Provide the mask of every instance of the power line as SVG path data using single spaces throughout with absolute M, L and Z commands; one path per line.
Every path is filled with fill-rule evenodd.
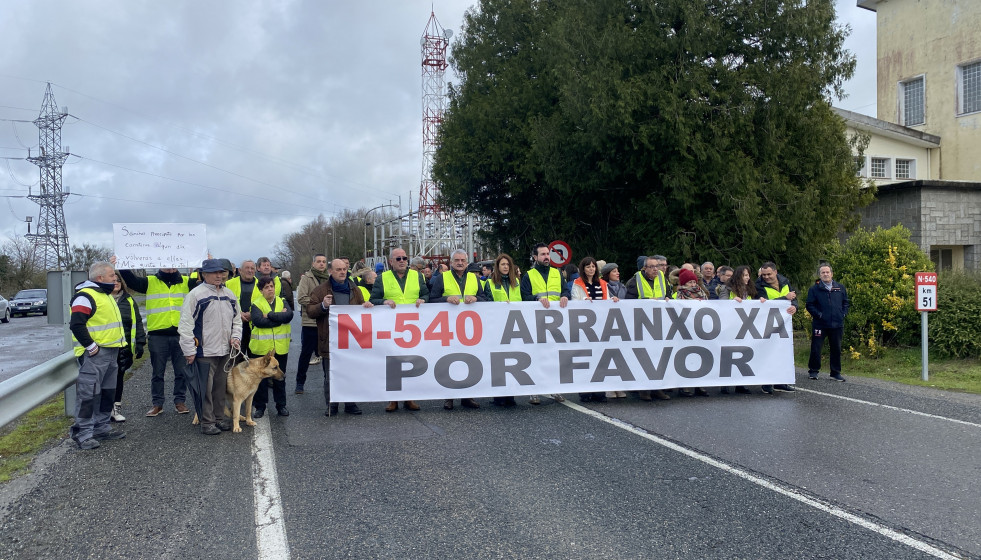
M 130 199 L 72 192 L 68 195 L 89 198 L 96 198 L 110 200 L 130 202 L 163 206 L 197 209 L 203 209 L 239 213 L 256 214 L 256 210 L 252 209 L 246 210 L 238 210 L 225 207 L 211 207 L 199 205 L 190 205 Z M 272 212 L 267 210 L 263 210 L 262 215 L 277 215 L 293 217 L 316 218 L 319 216 L 306 215 L 293 213 Z
M 72 156 L 96 163 L 132 172 L 180 183 L 234 195 L 238 197 L 247 197 L 274 203 L 281 205 L 289 205 L 285 203 L 283 201 L 235 191 L 186 180 L 169 177 L 146 171 L 131 168 L 120 165 L 102 161 L 76 154 L 71 154 Z M 335 204 L 335 206 L 342 206 L 345 208 L 354 209 L 349 207 Z

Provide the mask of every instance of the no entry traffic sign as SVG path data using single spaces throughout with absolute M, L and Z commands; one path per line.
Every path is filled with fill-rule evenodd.
M 549 244 L 550 260 L 553 266 L 557 267 L 561 267 L 571 262 L 572 256 L 571 250 L 569 246 L 565 241 L 557 240 Z

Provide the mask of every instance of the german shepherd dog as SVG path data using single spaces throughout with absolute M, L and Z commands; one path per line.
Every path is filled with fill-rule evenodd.
M 233 432 L 241 432 L 240 421 L 243 417 L 241 413 L 242 403 L 246 404 L 244 421 L 249 426 L 257 425 L 252 418 L 252 406 L 253 398 L 262 379 L 270 377 L 279 380 L 283 379 L 284 373 L 279 367 L 278 361 L 274 355 L 274 351 L 270 351 L 267 355 L 244 362 L 237 363 L 228 374 L 226 384 L 226 403 L 225 414 L 231 418 L 233 423 Z M 199 421 L 196 413 L 191 424 L 197 425 Z

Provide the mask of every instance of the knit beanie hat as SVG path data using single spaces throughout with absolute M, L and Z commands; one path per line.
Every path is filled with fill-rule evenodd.
M 682 269 L 679 275 L 679 285 L 683 286 L 684 285 L 691 281 L 697 281 L 697 277 L 693 271 L 686 269 Z

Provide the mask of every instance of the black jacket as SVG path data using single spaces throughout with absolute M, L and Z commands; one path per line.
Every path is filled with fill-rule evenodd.
M 829 291 L 820 281 L 809 288 L 806 301 L 806 309 L 811 316 L 813 327 L 817 329 L 835 329 L 844 327 L 844 319 L 848 312 L 850 302 L 845 288 L 839 283 L 833 281 Z

